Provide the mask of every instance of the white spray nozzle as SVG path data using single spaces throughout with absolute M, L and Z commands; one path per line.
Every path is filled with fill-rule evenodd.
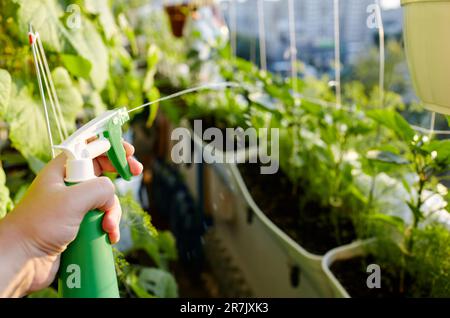
M 108 125 L 111 120 L 115 124 L 122 124 L 130 118 L 125 108 L 120 109 L 108 111 L 92 120 L 80 128 L 62 143 L 53 148 L 63 150 L 67 156 L 66 169 L 66 176 L 65 180 L 68 182 L 79 182 L 91 179 L 95 177 L 92 159 L 93 159 L 106 152 L 110 149 L 111 145 L 109 141 L 103 137 L 103 133 L 108 130 Z

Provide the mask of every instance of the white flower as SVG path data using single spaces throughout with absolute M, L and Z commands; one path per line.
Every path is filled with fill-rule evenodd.
M 437 191 L 441 196 L 446 196 L 448 192 L 448 191 L 447 187 L 440 183 L 438 183 L 436 187 Z
M 435 159 L 437 156 L 437 151 L 432 151 L 431 154 L 432 159 Z

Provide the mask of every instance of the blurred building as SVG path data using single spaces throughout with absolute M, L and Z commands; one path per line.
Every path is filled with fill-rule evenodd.
M 313 66 L 321 72 L 329 71 L 334 57 L 334 35 L 333 0 L 294 0 L 298 58 L 306 63 Z M 373 4 L 375 0 L 340 0 L 340 25 L 341 59 L 344 64 L 352 63 L 371 46 L 377 45 L 377 37 L 378 29 L 367 27 L 367 20 L 370 14 L 367 10 L 369 5 Z M 283 72 L 283 68 L 289 68 L 288 55 L 290 43 L 289 38 L 288 0 L 264 0 L 264 6 L 267 54 L 270 69 Z M 257 59 L 258 53 L 258 27 L 257 0 L 230 0 L 221 0 L 221 5 L 225 17 L 229 24 L 235 19 L 238 33 L 238 54 L 249 59 Z M 393 9 L 382 11 L 383 24 L 385 28 L 386 35 L 401 33 L 402 19 L 401 9 L 395 6 Z M 388 2 L 394 0 L 384 0 Z

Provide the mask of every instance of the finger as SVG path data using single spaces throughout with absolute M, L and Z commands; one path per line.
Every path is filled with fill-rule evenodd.
M 112 163 L 111 162 L 108 157 L 104 156 L 99 156 L 101 157 L 97 157 L 95 161 L 98 165 L 99 169 L 99 174 L 101 174 L 103 172 L 116 172 L 116 170 Z
M 113 207 L 110 210 L 106 211 L 102 222 L 102 227 L 105 232 L 110 233 L 114 232 L 119 230 L 120 219 L 122 214 L 120 204 L 118 199 L 116 195 L 115 197 L 115 203 Z
M 126 156 L 130 156 L 134 155 L 135 151 L 135 149 L 133 145 L 125 141 L 123 141 L 122 144 L 124 148 Z M 105 153 L 101 155 L 106 157 L 106 153 Z
M 96 174 L 99 175 L 103 172 L 116 172 L 115 168 L 112 164 L 107 157 L 98 157 L 96 160 Z M 131 157 L 127 157 L 127 161 L 129 165 L 130 169 L 130 172 L 134 175 L 138 175 L 142 172 L 143 168 L 143 166 L 136 158 L 129 156 Z
M 123 141 L 123 145 L 126 153 L 127 160 L 129 164 L 130 168 L 130 172 L 134 175 L 138 175 L 142 172 L 143 168 L 142 164 L 135 159 L 132 155 L 134 154 L 135 150 L 134 146 L 127 142 Z M 98 176 L 105 172 L 116 172 L 115 168 L 110 161 L 108 157 L 104 154 L 95 158 L 94 162 L 94 166 L 95 174 Z
M 73 213 L 77 213 L 82 217 L 90 210 L 98 209 L 106 212 L 112 209 L 116 204 L 114 192 L 114 186 L 111 180 L 106 177 L 99 177 L 68 187 L 68 195 L 71 205 L 76 208 L 69 209 L 75 212 Z
M 118 231 L 116 231 L 109 233 L 108 234 L 109 239 L 111 243 L 111 244 L 115 244 L 119 242 L 120 238 L 120 231 L 116 230 Z
M 65 163 L 67 158 L 65 154 L 61 153 L 47 164 L 39 174 L 38 177 L 49 182 L 59 182 L 63 183 L 64 182 L 65 170 Z
M 136 176 L 141 174 L 143 170 L 143 165 L 138 160 L 131 156 L 127 158 L 128 163 L 130 168 L 130 173 L 131 171 L 132 175 Z
M 135 151 L 135 150 L 134 146 L 129 143 L 125 141 L 123 141 L 123 144 L 126 154 L 127 157 L 134 155 Z
M 97 177 L 101 175 L 102 173 L 102 169 L 97 159 L 95 159 L 94 161 L 93 159 L 94 171 L 94 172 Z

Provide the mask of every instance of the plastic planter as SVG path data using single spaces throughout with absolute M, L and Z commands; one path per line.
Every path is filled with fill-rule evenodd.
M 322 260 L 322 268 L 329 282 L 329 286 L 331 286 L 331 297 L 340 298 L 350 298 L 350 296 L 346 290 L 332 272 L 330 268 L 333 263 L 339 260 L 347 260 L 355 257 L 362 256 L 366 254 L 366 248 L 369 244 L 373 244 L 374 240 L 357 241 L 350 244 L 338 247 L 331 250 L 325 254 Z
M 270 220 L 260 209 L 252 198 L 235 163 L 212 163 L 204 167 L 208 172 L 204 174 L 205 210 L 212 213 L 216 232 L 218 236 L 240 270 L 253 296 L 262 297 L 334 297 L 332 283 L 324 271 L 322 265 L 323 256 L 310 253 L 293 240 Z M 182 167 L 181 169 L 188 185 L 192 185 L 191 190 L 195 193 L 197 183 L 194 179 L 199 175 L 191 170 L 199 164 L 188 167 Z M 205 146 L 201 138 L 191 132 L 193 148 L 199 151 Z M 242 152 L 236 155 L 249 156 L 256 154 L 256 149 L 247 149 L 247 153 Z
M 184 28 L 186 21 L 187 17 L 191 10 L 187 3 L 183 3 L 181 4 L 173 5 L 169 5 L 165 6 L 165 10 L 169 17 L 170 22 L 173 35 L 178 38 L 182 37 Z
M 236 166 L 230 164 L 230 169 L 237 194 L 232 202 L 235 213 L 234 218 L 230 221 L 224 222 L 216 221 L 216 226 L 224 241 L 240 263 L 249 284 L 253 288 L 255 296 L 265 297 L 269 296 L 276 297 L 328 297 L 332 295 L 328 280 L 321 267 L 322 256 L 310 253 L 294 241 L 272 222 L 259 208 L 252 198 Z
M 409 68 L 415 90 L 417 94 L 424 103 L 426 108 L 433 111 L 450 115 L 450 42 L 449 38 L 450 34 L 450 0 L 402 0 L 402 4 L 404 12 L 404 38 L 406 54 Z

